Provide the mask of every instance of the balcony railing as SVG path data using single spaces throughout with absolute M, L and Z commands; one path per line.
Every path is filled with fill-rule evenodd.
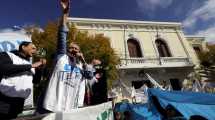
M 122 64 L 118 67 L 125 68 L 123 67 L 127 68 L 126 67 L 130 68 L 134 67 L 134 68 L 153 67 L 176 67 L 189 66 L 193 65 L 191 61 L 190 62 L 189 58 L 181 57 L 161 57 L 159 58 L 126 58 L 128 59 L 122 58 L 120 59 L 121 63 Z
M 188 58 L 180 57 L 162 57 L 160 58 L 161 62 L 161 63 L 165 64 L 168 63 L 166 64 L 171 63 L 190 63 Z
M 138 64 L 151 63 L 157 63 L 158 62 L 158 58 L 133 58 L 123 59 L 124 58 L 120 59 L 122 64 Z

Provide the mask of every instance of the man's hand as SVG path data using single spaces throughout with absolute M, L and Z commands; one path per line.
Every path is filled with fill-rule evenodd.
M 83 58 L 83 53 L 79 52 L 77 52 L 76 55 L 78 57 Z
M 70 0 L 60 0 L 60 2 L 62 9 L 63 14 L 61 22 L 62 25 L 66 25 L 67 21 L 67 17 L 69 16 L 70 2 Z
M 70 5 L 70 0 L 61 0 L 60 2 L 62 9 L 62 10 L 64 14 L 68 14 L 69 13 Z
M 83 53 L 79 52 L 77 54 L 76 52 L 76 57 L 80 58 L 85 65 L 86 63 Z
M 101 63 L 102 62 L 98 59 L 93 59 L 92 61 L 92 65 L 100 65 Z
M 39 59 L 41 60 L 32 64 L 32 68 L 37 68 L 41 66 L 46 64 L 46 59 Z

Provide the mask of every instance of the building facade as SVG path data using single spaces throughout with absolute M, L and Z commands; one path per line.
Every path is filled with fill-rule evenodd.
M 144 80 L 149 79 L 143 74 L 147 73 L 160 84 L 164 81 L 171 84 L 174 89 L 180 89 L 182 81 L 192 72 L 195 64 L 198 64 L 198 60 L 194 50 L 189 43 L 186 36 L 184 35 L 181 23 L 167 22 L 154 22 L 142 21 L 120 20 L 100 19 L 78 18 L 70 18 L 70 23 L 72 23 L 81 31 L 87 31 L 91 34 L 104 34 L 104 36 L 109 37 L 111 45 L 114 49 L 120 58 L 121 63 L 118 67 L 120 73 L 120 77 L 127 86 L 135 86 L 135 88 L 142 86 Z
M 195 53 L 192 55 L 198 56 L 199 53 L 205 51 L 209 50 L 207 48 L 207 44 L 205 40 L 205 37 L 197 36 L 186 36 L 186 38 L 190 45 L 193 49 Z M 198 59 L 194 59 L 194 63 L 197 63 L 198 66 L 199 60 Z

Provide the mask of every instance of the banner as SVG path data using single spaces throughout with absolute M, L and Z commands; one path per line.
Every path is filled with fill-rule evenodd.
M 82 108 L 74 109 L 69 112 L 65 112 L 53 113 L 49 114 L 41 120 L 114 120 L 113 115 L 112 102 L 107 102 L 105 103 L 93 106 L 86 107 Z
M 0 52 L 9 51 L 10 51 L 18 49 L 19 44 L 23 41 L 31 41 L 30 35 L 29 37 L 28 35 L 18 31 L 13 31 L 11 30 L 9 31 L 4 32 L 0 31 Z

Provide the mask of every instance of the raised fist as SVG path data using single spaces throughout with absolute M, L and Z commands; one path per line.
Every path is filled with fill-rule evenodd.
M 70 4 L 70 0 L 60 0 L 61 8 L 62 6 L 63 13 L 69 13 Z

